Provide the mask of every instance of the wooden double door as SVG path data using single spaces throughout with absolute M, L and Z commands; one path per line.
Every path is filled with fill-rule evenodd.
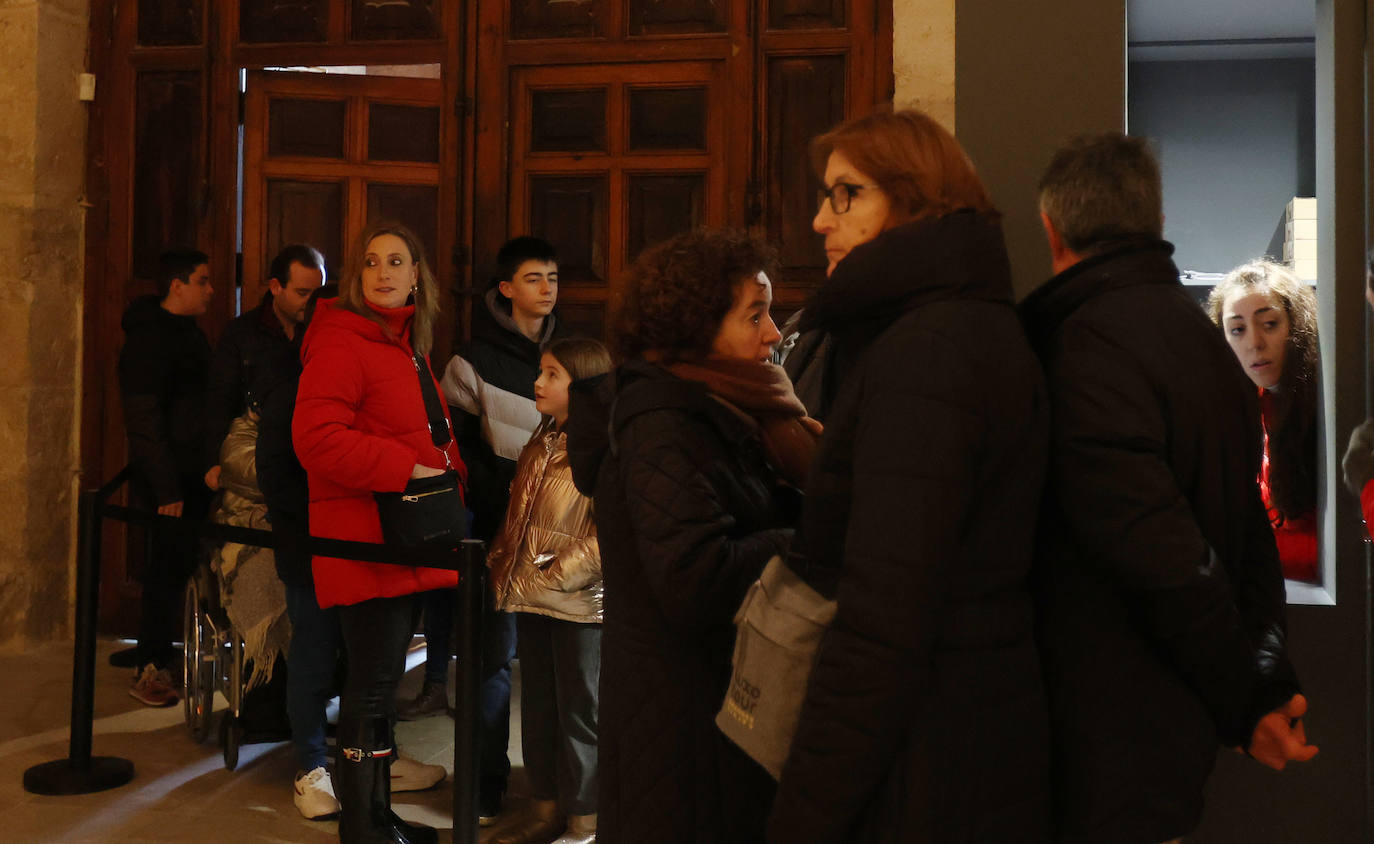
M 564 321 L 585 334 L 601 335 L 627 266 L 647 246 L 697 226 L 746 228 L 770 239 L 780 250 L 783 265 L 776 285 L 780 313 L 793 310 L 823 278 L 825 255 L 811 225 L 819 183 L 808 155 L 808 141 L 846 117 L 866 112 L 891 96 L 890 4 L 859 0 L 677 0 L 594 0 L 564 4 L 525 2 L 481 6 L 476 85 L 474 266 L 480 273 L 504 238 L 526 232 L 550 239 L 560 253 L 560 310 Z

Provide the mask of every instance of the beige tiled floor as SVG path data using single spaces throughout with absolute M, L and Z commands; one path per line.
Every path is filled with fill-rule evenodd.
M 127 758 L 135 763 L 135 780 L 120 788 L 89 795 L 54 797 L 29 794 L 22 787 L 23 771 L 35 764 L 67 756 L 71 684 L 71 644 L 50 646 L 20 655 L 0 656 L 0 676 L 6 677 L 0 710 L 0 842 L 336 842 L 337 823 L 304 821 L 291 803 L 295 758 L 288 743 L 244 745 L 237 770 L 227 771 L 214 738 L 199 747 L 187 736 L 181 708 L 149 709 L 127 695 L 128 672 L 107 666 L 106 655 L 120 645 L 112 641 L 100 642 L 96 678 L 94 754 Z M 453 721 L 444 716 L 398 725 L 398 741 L 408 755 L 452 769 Z M 429 792 L 397 795 L 392 805 L 404 818 L 440 828 L 440 842 L 451 842 L 451 779 Z M 511 758 L 515 766 L 504 814 L 507 819 L 521 807 L 523 788 L 517 715 L 512 721 Z M 422 668 L 414 667 L 407 675 L 401 693 L 412 694 L 421 681 Z M 417 666 L 423 661 L 423 646 L 417 641 L 410 663 Z

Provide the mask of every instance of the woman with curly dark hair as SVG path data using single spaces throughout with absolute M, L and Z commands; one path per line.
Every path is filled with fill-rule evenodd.
M 1316 520 L 1316 425 L 1318 365 L 1317 303 L 1314 292 L 1285 267 L 1269 260 L 1258 259 L 1235 268 L 1211 291 L 1207 312 L 1223 332 L 1247 375 L 1259 389 L 1265 448 L 1260 480 L 1261 492 L 1274 529 L 1285 578 L 1310 582 L 1319 580 Z
M 760 842 L 774 784 L 767 773 L 722 736 L 713 721 L 730 681 L 734 613 L 769 559 L 788 545 L 818 427 L 807 418 L 783 371 L 768 360 L 780 336 L 769 314 L 774 255 L 764 244 L 743 234 L 700 231 L 678 236 L 642 254 L 632 269 L 610 339 L 625 363 L 599 382 L 575 384 L 566 431 L 574 479 L 583 494 L 593 495 L 605 586 L 599 747 L 600 785 L 598 836 L 602 842 Z

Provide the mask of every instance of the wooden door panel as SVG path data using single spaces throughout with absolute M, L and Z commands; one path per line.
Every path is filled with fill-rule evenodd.
M 607 320 L 607 307 L 600 303 L 581 303 L 560 301 L 558 308 L 558 316 L 564 331 L 573 336 L 600 338 L 606 336 Z
M 627 199 L 626 206 L 627 215 L 624 265 L 629 266 L 644 248 L 700 226 L 705 222 L 706 173 L 685 174 L 637 173 L 625 173 Z
M 810 140 L 843 120 L 845 108 L 846 63 L 844 55 L 822 56 L 780 56 L 767 60 L 767 123 L 765 157 L 766 177 L 764 227 L 767 238 L 779 247 L 781 277 L 783 284 L 817 286 L 823 281 L 827 262 L 821 239 L 812 231 L 812 220 L 817 210 L 817 190 L 822 186 L 808 151 Z
M 573 176 L 530 176 L 526 190 L 529 197 L 529 232 L 536 233 L 555 245 L 559 252 L 560 292 L 564 294 L 575 287 L 606 285 L 608 280 L 607 262 L 609 231 L 609 176 L 603 173 Z
M 330 24 L 330 0 L 239 0 L 239 39 L 248 43 L 283 43 L 322 42 L 328 39 Z
M 606 122 L 608 89 L 604 87 L 586 89 L 541 89 L 530 92 L 530 123 L 528 148 L 529 152 L 607 152 L 607 126 Z
M 259 301 L 266 284 L 265 267 L 281 245 L 302 241 L 319 247 L 332 271 L 339 272 L 352 237 L 370 222 L 385 217 L 399 220 L 417 232 L 443 288 L 453 272 L 450 262 L 438 260 L 450 247 L 439 199 L 440 163 L 440 87 L 436 80 L 292 73 L 252 72 L 249 77 L 245 114 L 244 243 L 243 302 L 247 307 Z
M 244 263 L 255 260 L 259 263 L 257 277 L 266 279 L 269 262 L 286 245 L 297 243 L 311 244 L 320 250 L 332 268 L 336 268 L 344 247 L 344 213 L 347 206 L 346 181 L 306 181 L 287 179 L 267 179 L 265 191 L 266 207 L 266 244 L 260 255 L 245 252 Z M 243 304 L 246 309 L 256 306 L 259 296 L 244 295 Z
M 708 120 L 708 90 L 704 86 L 678 87 L 655 86 L 651 87 L 630 86 L 628 91 L 627 112 L 628 135 L 627 152 L 639 152 L 673 150 L 705 151 Z
M 731 13 L 728 0 L 628 0 L 629 34 L 633 36 L 650 35 L 674 35 L 724 32 Z
M 778 30 L 795 30 L 840 29 L 845 27 L 846 14 L 846 0 L 765 0 L 768 7 L 767 16 L 768 28 Z
M 204 113 L 202 73 L 194 71 L 151 71 L 138 74 L 136 91 L 134 176 L 131 198 L 133 276 L 146 282 L 154 279 L 158 254 L 171 245 L 192 246 L 196 245 L 204 194 Z M 153 291 L 150 286 L 130 293 Z
M 141 46 L 163 47 L 196 45 L 201 43 L 203 30 L 203 0 L 140 0 L 137 4 L 137 43 Z
M 514 0 L 510 3 L 509 32 L 511 39 L 582 38 L 605 36 L 607 24 L 607 0 Z
M 266 158 L 276 159 L 300 157 L 344 160 L 346 156 L 347 122 L 347 101 L 342 98 L 332 99 L 272 97 L 269 104 Z
M 411 40 L 436 38 L 440 36 L 440 23 L 442 16 L 442 0 L 351 0 L 350 31 L 352 40 Z
M 420 240 L 432 265 L 437 252 L 438 189 L 436 185 L 407 185 L 370 182 L 365 186 L 367 211 L 365 225 L 381 220 L 397 220 L 413 230 Z
M 419 106 L 370 101 L 367 107 L 367 138 L 366 159 L 375 162 L 409 162 L 438 164 L 440 159 L 440 114 L 437 106 Z

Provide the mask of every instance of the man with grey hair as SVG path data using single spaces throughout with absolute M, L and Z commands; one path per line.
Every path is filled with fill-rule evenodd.
M 1161 179 L 1156 161 L 1145 141 L 1115 133 L 1074 139 L 1056 152 L 1040 184 L 1040 208 L 1056 275 L 1022 303 L 1022 317 L 1047 374 L 1053 417 L 1049 478 L 1038 542 L 1039 636 L 1052 720 L 1057 823 L 1061 842 L 1152 844 L 1180 838 L 1200 823 L 1203 786 L 1213 767 L 1218 743 L 1243 750 L 1273 769 L 1314 756 L 1301 726 L 1306 704 L 1286 654 L 1284 586 L 1273 536 L 1256 484 L 1262 451 L 1257 395 L 1220 334 L 1183 288 L 1162 231 Z

